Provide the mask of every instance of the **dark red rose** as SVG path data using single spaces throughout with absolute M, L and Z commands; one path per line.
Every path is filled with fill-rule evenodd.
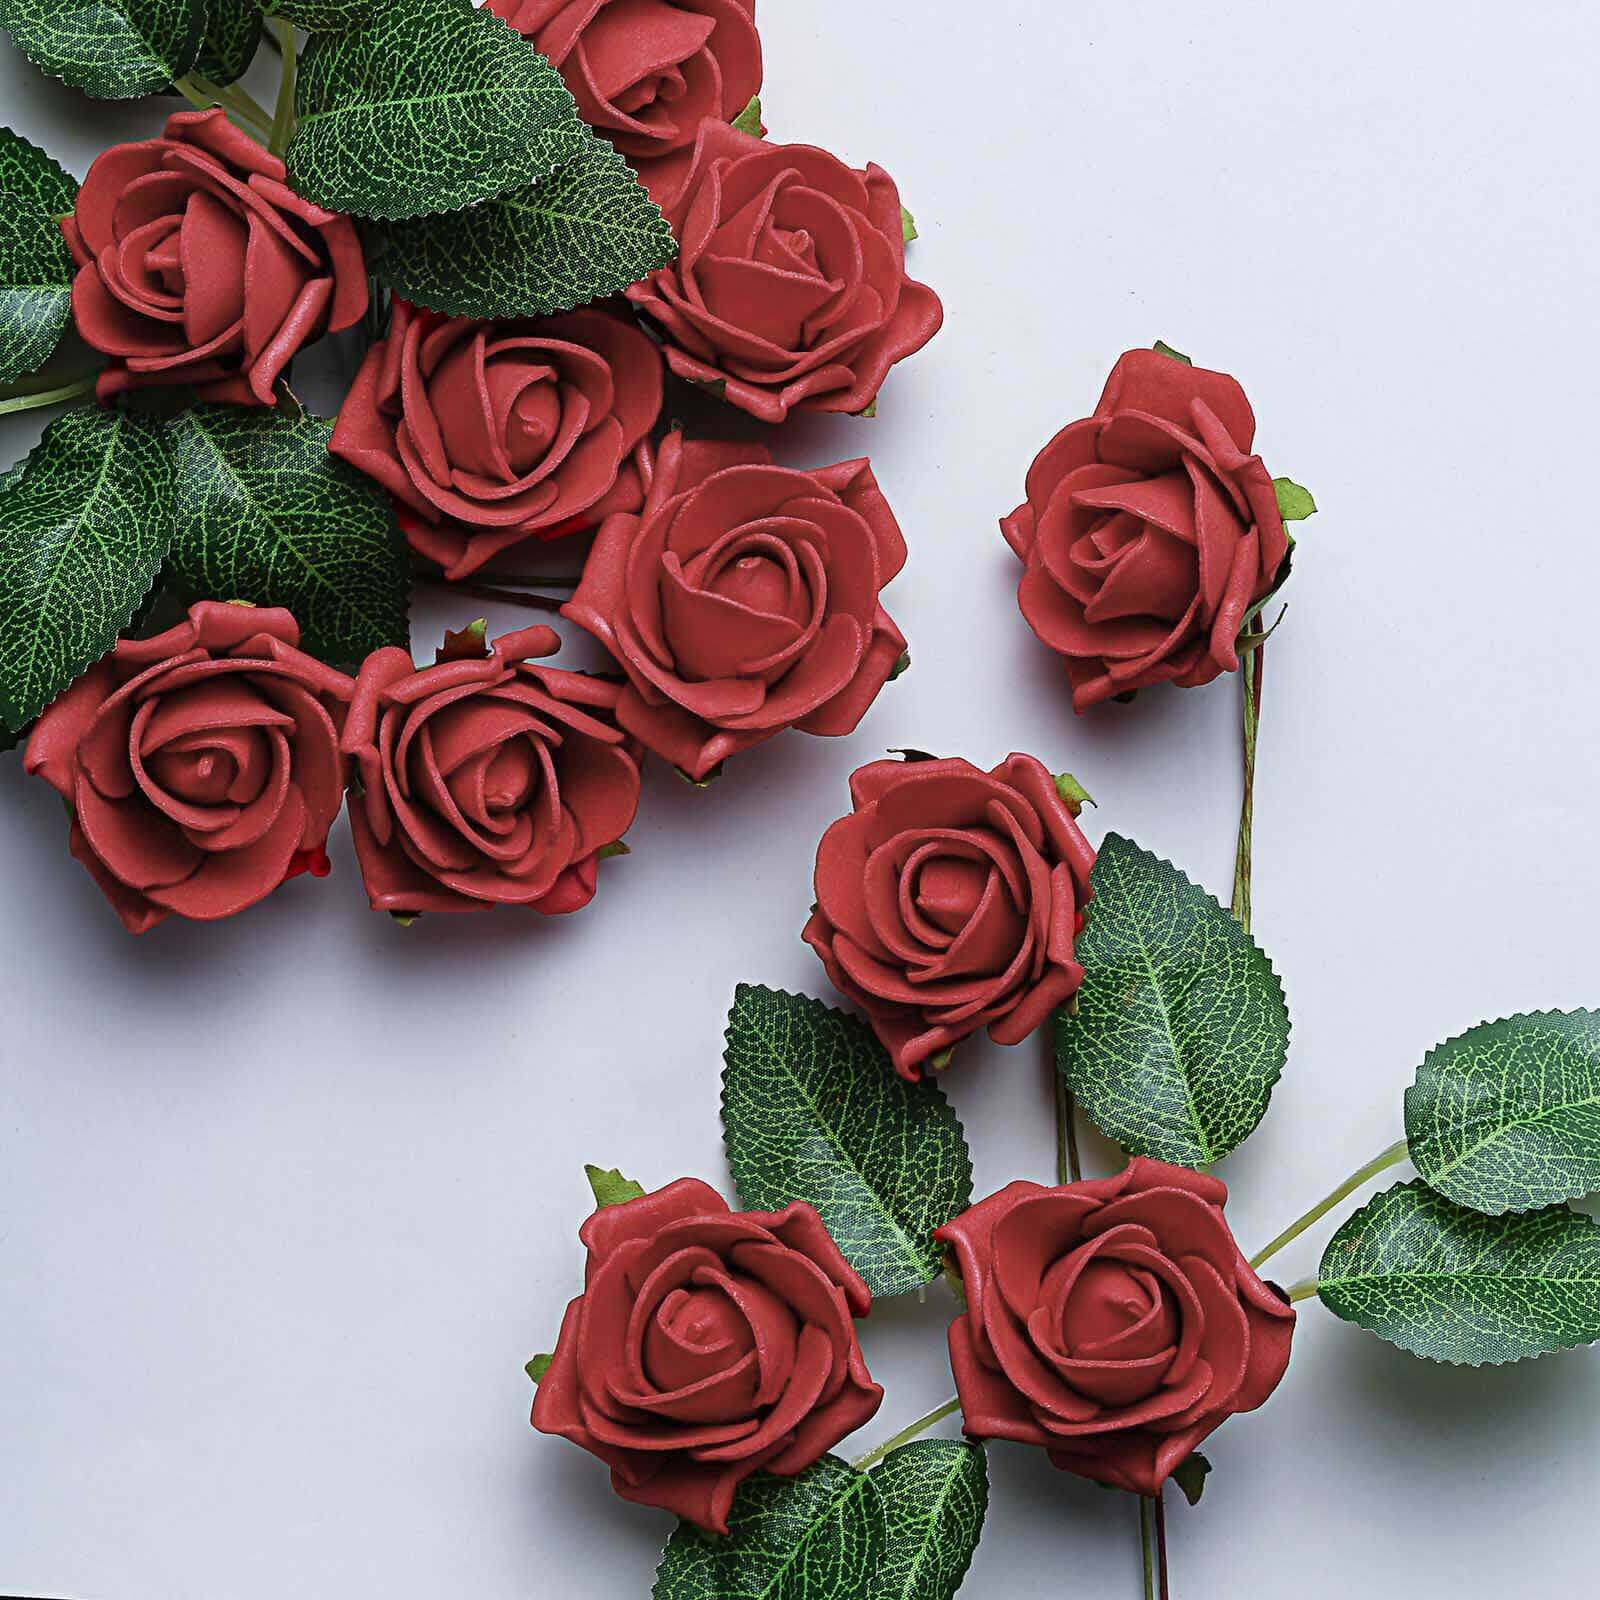
M 733 1212 L 717 1192 L 695 1179 L 682 1179 L 652 1194 L 595 1212 L 579 1231 L 588 1253 L 584 1291 L 566 1310 L 551 1366 L 538 1386 L 532 1426 L 580 1444 L 611 1466 L 613 1490 L 628 1500 L 669 1510 L 711 1532 L 723 1534 L 737 1485 L 757 1471 L 787 1476 L 801 1472 L 877 1412 L 883 1392 L 866 1370 L 852 1320 L 867 1316 L 872 1298 L 809 1205 L 797 1202 L 776 1213 Z
M 820 736 L 851 733 L 902 656 L 906 643 L 879 601 L 879 592 L 902 567 L 907 553 L 898 525 L 865 459 L 804 472 L 776 466 L 764 447 L 686 442 L 676 432 L 663 444 L 648 501 L 639 516 L 615 516 L 602 526 L 585 566 L 581 584 L 562 611 L 610 649 L 627 675 L 617 719 L 647 745 L 698 781 L 729 756 L 792 726 Z
M 193 384 L 201 400 L 270 405 L 277 377 L 300 348 L 323 334 L 353 326 L 365 314 L 369 294 L 362 250 L 352 221 L 312 204 L 287 188 L 285 165 L 215 109 L 170 115 L 161 137 L 112 147 L 95 159 L 62 229 L 78 269 L 72 296 L 76 329 L 87 343 L 112 358 L 96 384 L 102 402 L 125 389 L 151 385 Z
M 875 762 L 855 771 L 850 781 L 854 812 L 831 825 L 819 844 L 815 876 L 816 907 L 803 933 L 838 989 L 861 1007 L 903 1077 L 916 1082 L 926 1064 L 984 1025 L 997 1044 L 1018 1044 L 1078 990 L 1084 973 L 1073 952 L 1095 856 L 1049 772 L 1033 757 L 1014 754 L 987 774 L 963 759 Z
M 369 349 L 339 413 L 329 448 L 386 488 L 399 504 L 402 526 L 413 549 L 440 564 L 450 579 L 464 579 L 505 549 L 529 539 L 548 540 L 597 523 L 610 513 L 639 508 L 651 473 L 648 436 L 662 408 L 662 361 L 652 341 L 624 317 L 593 307 L 546 319 L 495 321 L 444 317 L 396 300 L 387 337 Z
M 522 322 L 486 322 L 474 317 L 445 317 L 396 300 L 388 335 L 369 349 L 340 410 L 328 447 L 394 495 L 411 549 L 444 567 L 446 578 L 466 578 L 505 549 L 528 539 L 553 539 L 599 522 L 613 512 L 639 509 L 651 480 L 650 434 L 661 411 L 661 355 L 634 323 L 596 307 Z
M 366 658 L 358 675 L 344 732 L 343 751 L 352 758 L 363 789 L 349 807 L 357 854 L 373 909 L 402 913 L 484 911 L 497 904 L 522 905 L 546 914 L 572 913 L 593 899 L 600 855 L 619 841 L 634 819 L 640 792 L 639 749 L 615 724 L 618 685 L 586 674 L 527 664 L 560 648 L 554 630 L 538 625 L 502 636 L 489 651 L 465 645 L 441 651 L 438 665 L 418 670 L 405 650 L 387 647 Z
M 691 161 L 699 127 L 706 119 L 730 122 L 742 113 L 762 86 L 762 53 L 754 18 L 755 0 L 489 0 L 489 8 L 527 38 L 556 66 L 576 100 L 579 113 L 623 155 L 661 205 L 675 197 Z
M 41 714 L 26 748 L 25 767 L 57 788 L 73 812 L 68 847 L 94 878 L 130 932 L 142 933 L 172 914 L 205 921 L 226 917 L 257 903 L 298 871 L 327 872 L 322 848 L 342 802 L 343 778 L 337 724 L 353 687 L 351 680 L 299 651 L 296 621 L 283 609 L 205 602 L 192 606 L 187 620 L 150 639 L 123 641 Z
M 1026 501 L 1000 527 L 1026 568 L 1019 587 L 1019 608 L 1038 638 L 1064 657 L 1076 710 L 1161 681 L 1196 687 L 1238 667 L 1236 641 L 1247 612 L 1272 588 L 1289 547 L 1271 476 L 1251 450 L 1256 419 L 1236 380 L 1150 350 L 1134 350 L 1119 359 L 1093 416 L 1068 426 L 1038 455 L 1028 476 Z
M 901 202 L 894 181 L 876 165 L 859 172 L 825 151 L 804 145 L 775 145 L 721 123 L 703 123 L 691 165 L 665 212 L 681 248 L 673 263 L 627 291 L 628 298 L 655 321 L 664 335 L 668 365 L 679 377 L 717 386 L 727 401 L 766 422 L 781 422 L 792 409 L 860 413 L 872 405 L 891 365 L 923 348 L 940 328 L 943 308 L 932 290 L 906 276 Z
M 951 1326 L 948 1340 L 967 1435 L 1041 1445 L 1057 1467 L 1118 1488 L 1155 1496 L 1176 1467 L 1230 1415 L 1259 1408 L 1281 1380 L 1288 1361 L 1296 1314 L 1281 1293 L 1263 1283 L 1247 1265 L 1223 1216 L 1227 1187 L 1212 1177 L 1138 1157 L 1115 1177 L 1052 1188 L 1016 1181 L 936 1231 L 935 1237 L 953 1248 L 968 1308 Z

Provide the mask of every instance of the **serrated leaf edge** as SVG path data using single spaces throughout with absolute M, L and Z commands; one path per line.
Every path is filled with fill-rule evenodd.
M 1424 1184 L 1455 1204 L 1480 1215 L 1493 1217 L 1524 1214 L 1548 1209 L 1561 1201 L 1513 1205 L 1491 1210 L 1474 1205 L 1440 1188 L 1434 1180 L 1423 1173 L 1411 1151 L 1411 1107 L 1414 1095 L 1420 1094 L 1425 1074 L 1434 1071 L 1434 1060 L 1438 1053 L 1458 1044 L 1469 1035 L 1481 1029 L 1511 1022 L 1544 1022 L 1557 1018 L 1581 1017 L 1600 1021 L 1600 1010 L 1580 1007 L 1567 1011 L 1552 1009 L 1533 1012 L 1518 1012 L 1481 1020 L 1435 1044 L 1427 1050 L 1412 1083 L 1404 1090 L 1403 1111 L 1408 1152 Z M 1482 1150 L 1491 1141 L 1486 1139 L 1474 1146 L 1472 1150 L 1456 1157 L 1442 1169 L 1445 1175 Z M 1593 1102 L 1567 1102 L 1560 1109 L 1566 1110 L 1575 1105 L 1600 1104 L 1599 1098 Z M 1503 1125 L 1499 1131 L 1503 1133 L 1507 1126 L 1534 1126 L 1537 1120 L 1532 1123 L 1526 1121 Z M 1574 1195 L 1562 1197 L 1568 1200 L 1582 1197 Z

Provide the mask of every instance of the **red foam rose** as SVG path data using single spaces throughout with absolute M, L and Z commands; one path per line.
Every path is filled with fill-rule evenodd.
M 307 342 L 358 323 L 368 305 L 366 266 L 352 221 L 313 204 L 287 188 L 285 164 L 213 109 L 170 115 L 161 137 L 112 147 L 95 159 L 62 229 L 78 270 L 72 290 L 73 316 L 81 338 L 112 359 L 96 383 L 102 402 L 131 387 L 192 384 L 201 400 L 267 405 L 273 403 L 273 385 L 289 361 Z
M 1076 711 L 1160 681 L 1196 687 L 1238 667 L 1236 641 L 1246 614 L 1272 587 L 1289 548 L 1272 478 L 1252 449 L 1256 419 L 1236 380 L 1146 349 L 1121 356 L 1092 417 L 1070 424 L 1039 454 L 1028 475 L 1026 500 L 1000 527 L 1026 569 L 1019 585 L 1019 608 L 1038 638 L 1064 657 Z
M 755 0 L 489 0 L 489 8 L 534 44 L 560 72 L 584 121 L 597 128 L 630 163 L 658 203 L 666 207 L 677 196 L 689 167 L 700 125 L 706 120 L 733 121 L 761 89 L 762 50 L 755 24 Z
M 1296 1314 L 1281 1293 L 1263 1283 L 1245 1262 L 1224 1217 L 1227 1188 L 1213 1177 L 1137 1157 L 1116 1177 L 1052 1188 L 1016 1181 L 937 1230 L 934 1236 L 954 1249 L 968 1308 L 951 1326 L 948 1342 L 967 1435 L 1040 1445 L 1061 1469 L 1144 1495 L 1157 1495 L 1175 1468 L 1229 1416 L 1261 1407 L 1280 1381 L 1288 1362 Z
M 353 687 L 351 680 L 298 650 L 298 626 L 286 610 L 203 602 L 191 608 L 187 620 L 150 639 L 123 641 L 42 713 L 25 749 L 25 770 L 43 777 L 66 799 L 73 812 L 69 844 L 131 932 L 142 933 L 172 914 L 200 920 L 217 920 L 255 904 L 300 871 L 315 869 L 342 800 L 343 774 L 337 725 Z
M 1079 989 L 1084 974 L 1073 953 L 1095 856 L 1049 772 L 1033 757 L 1014 754 L 987 774 L 963 759 L 874 762 L 851 775 L 852 813 L 831 825 L 820 842 L 815 871 L 816 907 L 803 932 L 837 988 L 861 1007 L 903 1078 L 919 1080 L 924 1064 L 983 1026 L 997 1043 L 1018 1044 Z
M 522 905 L 549 915 L 578 911 L 594 897 L 600 851 L 618 842 L 634 819 L 640 792 L 638 748 L 614 722 L 618 685 L 589 675 L 527 663 L 560 647 L 553 629 L 538 626 L 503 635 L 486 654 L 443 653 L 439 664 L 418 671 L 405 650 L 388 647 L 369 656 L 359 671 L 344 732 L 343 751 L 353 759 L 363 790 L 349 808 L 357 854 L 372 906 L 396 913 L 485 911 L 498 904 Z
M 906 642 L 880 603 L 879 592 L 902 567 L 907 553 L 898 525 L 865 459 L 807 471 L 777 467 L 763 446 L 686 441 L 674 432 L 662 446 L 648 500 L 639 515 L 615 516 L 602 526 L 565 614 L 600 640 L 617 659 L 629 679 L 617 707 L 620 723 L 697 781 L 728 757 L 793 726 L 815 735 L 851 733 L 900 659 Z
M 870 1311 L 870 1291 L 844 1259 L 813 1208 L 797 1201 L 778 1213 L 733 1212 L 717 1191 L 694 1179 L 682 1179 L 654 1193 L 595 1212 L 579 1232 L 588 1253 L 584 1291 L 566 1309 L 551 1366 L 538 1386 L 532 1426 L 579 1444 L 610 1465 L 614 1490 L 625 1499 L 669 1510 L 711 1532 L 724 1534 L 736 1487 L 757 1470 L 787 1476 L 799 1473 L 875 1414 L 884 1393 L 867 1372 L 853 1323 Z
M 385 487 L 402 508 L 401 521 L 413 550 L 439 563 L 452 580 L 467 577 L 505 549 L 529 539 L 550 540 L 641 505 L 652 468 L 648 438 L 662 408 L 662 361 L 653 343 L 626 318 L 595 307 L 543 319 L 492 321 L 441 316 L 396 300 L 387 337 L 369 349 L 338 415 L 329 449 Z
M 691 163 L 666 212 L 680 247 L 675 262 L 625 292 L 662 330 L 670 370 L 691 381 L 719 385 L 726 401 L 767 422 L 781 422 L 793 408 L 858 414 L 871 406 L 891 366 L 925 346 L 942 325 L 942 307 L 934 291 L 906 276 L 901 199 L 891 177 L 875 165 L 860 172 L 814 146 L 773 144 L 720 123 L 703 123 Z

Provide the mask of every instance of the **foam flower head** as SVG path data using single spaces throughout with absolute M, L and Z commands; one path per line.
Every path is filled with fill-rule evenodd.
M 489 8 L 532 42 L 560 72 L 584 121 L 597 129 L 627 160 L 659 204 L 667 205 L 680 188 L 691 161 L 700 125 L 707 120 L 730 122 L 741 114 L 762 86 L 762 52 L 755 22 L 755 0 L 489 0 Z
M 1037 759 L 1015 754 L 988 773 L 961 759 L 876 762 L 857 770 L 849 780 L 854 811 L 830 826 L 819 844 L 815 876 L 816 907 L 803 933 L 838 989 L 862 1008 L 901 1076 L 916 1081 L 928 1062 L 983 1026 L 997 1043 L 1018 1044 L 1079 989 L 1084 974 L 1073 953 L 1095 856 L 1053 778 Z
M 678 376 L 715 387 L 727 402 L 767 422 L 780 422 L 794 409 L 858 413 L 870 408 L 892 365 L 926 346 L 943 322 L 939 297 L 906 274 L 903 215 L 898 190 L 887 173 L 873 165 L 861 172 L 814 146 L 773 144 L 721 123 L 705 123 L 681 188 L 664 208 L 680 247 L 677 259 L 626 293 L 660 327 L 670 368 Z
M 599 861 L 632 824 L 640 795 L 639 748 L 615 723 L 618 685 L 595 676 L 532 664 L 560 647 L 554 630 L 538 626 L 503 635 L 487 650 L 469 635 L 453 636 L 436 665 L 418 670 L 405 650 L 387 647 L 366 658 L 357 679 L 342 742 L 361 783 L 349 809 L 358 858 L 373 908 L 402 914 L 473 911 L 518 904 L 549 915 L 576 911 L 594 898 Z
M 1237 639 L 1247 614 L 1274 586 L 1289 546 L 1272 478 L 1252 449 L 1256 419 L 1236 380 L 1152 350 L 1134 350 L 1119 358 L 1093 416 L 1070 424 L 1037 456 L 1027 479 L 1027 500 L 1000 524 L 1008 543 L 1025 565 L 1018 596 L 1022 615 L 1039 639 L 1063 657 L 1078 712 L 1110 698 L 1164 681 L 1191 688 L 1238 668 Z
M 779 1212 L 733 1212 L 717 1192 L 695 1179 L 682 1179 L 654 1193 L 596 1211 L 579 1232 L 588 1253 L 584 1292 L 567 1307 L 551 1365 L 540 1382 L 532 1414 L 533 1427 L 579 1444 L 610 1465 L 614 1490 L 625 1499 L 666 1509 L 710 1532 L 724 1534 L 736 1487 L 757 1470 L 788 1477 L 802 1471 L 875 1414 L 884 1393 L 866 1370 L 853 1323 L 870 1310 L 870 1292 L 839 1251 L 812 1206 L 797 1201 Z
M 505 549 L 531 539 L 547 540 L 596 524 L 612 513 L 639 508 L 652 471 L 648 437 L 662 406 L 662 362 L 654 344 L 631 321 L 603 309 L 589 308 L 545 319 L 499 321 L 441 316 L 396 300 L 387 337 L 369 349 L 339 413 L 329 448 L 383 486 L 394 497 L 409 544 L 455 579 L 467 577 Z
M 351 680 L 298 650 L 298 625 L 285 610 L 203 602 L 191 608 L 187 620 L 149 639 L 125 639 L 41 714 L 25 750 L 25 768 L 55 786 L 72 810 L 69 844 L 131 932 L 142 933 L 172 914 L 205 921 L 226 917 L 255 904 L 300 870 L 326 873 L 323 846 L 342 802 L 343 774 L 337 726 L 353 687 Z
M 948 1342 L 967 1435 L 1041 1445 L 1056 1466 L 1106 1484 L 1153 1497 L 1181 1462 L 1229 1416 L 1260 1407 L 1276 1387 L 1288 1364 L 1295 1314 L 1282 1293 L 1260 1281 L 1243 1258 L 1224 1216 L 1227 1188 L 1212 1176 L 1138 1157 L 1115 1177 L 1052 1188 L 1016 1181 L 937 1230 L 934 1237 L 953 1248 L 968 1308 L 951 1326 Z
M 83 340 L 112 359 L 96 383 L 102 402 L 127 389 L 153 385 L 193 385 L 200 400 L 270 406 L 278 375 L 301 348 L 323 334 L 355 325 L 368 309 L 368 285 L 362 249 L 352 221 L 303 199 L 287 186 L 285 164 L 214 109 L 174 113 L 158 138 L 115 146 L 96 158 L 62 227 L 77 269 L 72 294 L 74 322 Z
M 649 498 L 639 515 L 614 516 L 601 527 L 566 615 L 605 644 L 628 678 L 616 711 L 621 725 L 692 778 L 702 779 L 728 757 L 791 727 L 822 736 L 851 733 L 900 660 L 906 643 L 880 602 L 879 593 L 904 565 L 906 550 L 898 525 L 865 459 L 807 471 L 775 466 L 764 447 L 685 442 L 676 432 L 662 446 Z

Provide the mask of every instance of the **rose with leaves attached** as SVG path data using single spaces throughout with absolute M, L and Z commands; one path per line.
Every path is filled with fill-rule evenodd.
M 170 115 L 161 137 L 112 147 L 93 162 L 63 231 L 77 267 L 72 296 L 74 322 L 83 340 L 112 359 L 96 383 L 102 402 L 131 387 L 192 384 L 199 399 L 270 406 L 276 380 L 294 355 L 315 338 L 359 323 L 368 306 L 368 286 L 362 249 L 351 220 L 308 202 L 287 187 L 285 164 L 214 109 Z
M 590 675 L 529 664 L 560 648 L 554 630 L 538 626 L 503 635 L 487 650 L 473 633 L 451 637 L 435 666 L 417 670 L 405 650 L 387 647 L 366 658 L 357 678 L 342 741 L 363 786 L 349 808 L 357 853 L 372 906 L 398 914 L 488 910 L 497 904 L 521 905 L 546 914 L 570 913 L 587 905 L 595 893 L 598 863 L 633 822 L 640 794 L 639 749 L 615 724 L 618 685 Z
M 1078 990 L 1084 974 L 1072 950 L 1090 892 L 1094 854 L 1050 773 L 1033 757 L 1015 754 L 988 773 L 961 759 L 874 762 L 854 772 L 849 783 L 855 810 L 830 826 L 819 844 L 815 876 L 816 907 L 803 933 L 837 988 L 862 1008 L 901 1076 L 915 1082 L 926 1065 L 982 1026 L 998 1044 L 1018 1044 Z
M 895 182 L 876 165 L 860 172 L 814 146 L 772 144 L 721 123 L 705 123 L 680 191 L 663 207 L 681 248 L 675 261 L 626 293 L 661 329 L 671 370 L 680 377 L 713 386 L 729 403 L 767 422 L 781 422 L 792 409 L 858 413 L 871 407 L 891 366 L 927 345 L 943 322 L 939 297 L 906 275 L 903 212 Z
M 298 871 L 327 872 L 324 843 L 342 802 L 343 774 L 337 725 L 353 687 L 351 680 L 298 650 L 298 625 L 283 609 L 203 602 L 192 607 L 187 620 L 149 639 L 124 639 L 41 714 L 25 750 L 25 767 L 57 788 L 72 810 L 69 848 L 97 882 L 130 932 L 142 933 L 172 914 L 199 920 L 217 920 L 256 904 Z
M 905 641 L 879 601 L 880 591 L 904 565 L 906 550 L 898 525 L 865 459 L 806 471 L 775 466 L 764 447 L 689 441 L 674 432 L 662 446 L 649 498 L 640 514 L 612 517 L 602 526 L 565 614 L 599 639 L 617 659 L 628 679 L 617 708 L 620 724 L 697 781 L 730 756 L 793 726 L 820 736 L 851 733 L 902 658 Z
M 654 344 L 626 318 L 593 307 L 546 319 L 495 321 L 435 314 L 396 300 L 387 337 L 369 349 L 340 411 L 329 448 L 387 489 L 399 505 L 402 526 L 414 551 L 440 564 L 450 579 L 466 578 L 503 550 L 529 539 L 550 540 L 640 505 L 650 481 L 649 437 L 662 405 L 662 362 Z
M 1037 457 L 1028 476 L 1026 502 L 1001 523 L 1004 536 L 1026 567 L 1019 588 L 1019 607 L 1036 636 L 1064 657 L 1076 711 L 1162 681 L 1196 687 L 1238 667 L 1237 638 L 1246 617 L 1278 579 L 1289 546 L 1272 478 L 1252 449 L 1256 419 L 1236 380 L 1153 350 L 1134 350 L 1120 357 L 1092 417 L 1068 425 Z
M 1246 1263 L 1224 1217 L 1227 1187 L 1208 1175 L 1138 1157 L 1116 1176 L 1058 1187 L 1015 1181 L 934 1232 L 954 1252 L 968 1307 L 949 1329 L 950 1352 L 967 1435 L 1042 1445 L 1058 1467 L 1118 1488 L 1152 1496 L 1206 1436 L 1233 1414 L 1258 1409 L 1275 1389 L 1287 1366 L 1296 1315 L 1281 1292 L 1263 1283 Z
M 700 125 L 707 120 L 733 122 L 757 94 L 762 84 L 762 52 L 755 22 L 755 0 L 489 0 L 489 8 L 532 42 L 560 72 L 584 121 L 597 129 L 631 165 L 658 203 L 666 206 L 677 193 L 691 161 Z
M 656 1192 L 596 1211 L 579 1231 L 588 1253 L 584 1292 L 567 1307 L 551 1364 L 540 1381 L 531 1419 L 536 1428 L 580 1444 L 611 1466 L 614 1491 L 626 1499 L 667 1509 L 711 1532 L 724 1534 L 736 1487 L 756 1471 L 788 1476 L 801 1472 L 876 1413 L 884 1393 L 867 1372 L 852 1322 L 869 1314 L 871 1293 L 840 1253 L 812 1206 L 796 1201 L 778 1212 L 733 1212 L 717 1192 L 695 1179 L 682 1179 Z

